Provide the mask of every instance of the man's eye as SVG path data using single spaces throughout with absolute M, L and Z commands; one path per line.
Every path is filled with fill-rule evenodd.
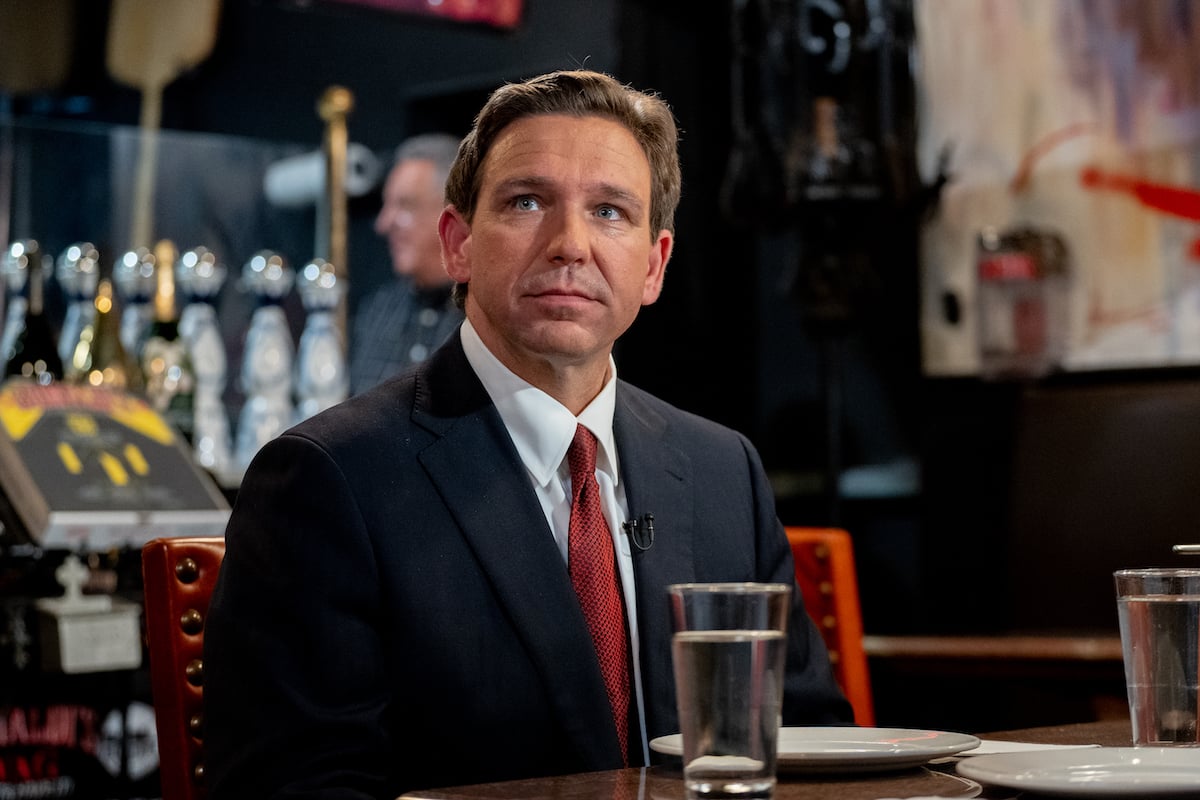
M 598 216 L 606 220 L 613 221 L 618 221 L 624 218 L 622 213 L 614 207 L 610 206 L 601 206 L 597 212 Z
M 513 204 L 517 209 L 522 210 L 534 211 L 539 209 L 540 205 L 536 198 L 529 196 L 517 197 Z

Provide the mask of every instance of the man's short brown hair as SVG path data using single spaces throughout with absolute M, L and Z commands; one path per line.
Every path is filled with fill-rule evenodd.
M 520 119 L 537 115 L 559 114 L 577 117 L 599 116 L 618 122 L 630 131 L 647 156 L 651 170 L 650 234 L 655 238 L 663 228 L 674 232 L 674 216 L 681 192 L 681 175 L 677 150 L 678 130 L 671 110 L 657 95 L 642 92 L 621 84 L 609 75 L 587 70 L 553 72 L 518 83 L 506 84 L 493 92 L 477 116 L 472 129 L 461 143 L 446 185 L 447 201 L 455 206 L 468 222 L 473 218 L 482 179 L 482 165 L 492 145 L 507 126 Z

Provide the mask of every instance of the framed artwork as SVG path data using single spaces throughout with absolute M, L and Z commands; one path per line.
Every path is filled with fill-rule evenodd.
M 434 16 L 467 23 L 480 23 L 502 28 L 515 28 L 521 20 L 524 0 L 325 0 L 329 2 L 337 2 L 374 8 L 380 10 Z
M 1070 371 L 1200 364 L 1200 4 L 1183 0 L 914 0 L 919 168 L 925 181 L 945 180 L 937 209 L 921 229 L 921 327 L 924 371 L 930 375 L 967 375 L 980 372 L 994 314 L 1014 313 L 1014 328 L 1040 334 L 1058 367 Z M 1054 244 L 1062 293 L 1061 302 L 1047 294 L 1032 323 L 1013 303 L 1012 284 L 994 282 L 1021 273 L 1023 250 L 996 246 L 1012 236 Z M 987 293 L 999 287 L 1011 293 L 1006 297 Z

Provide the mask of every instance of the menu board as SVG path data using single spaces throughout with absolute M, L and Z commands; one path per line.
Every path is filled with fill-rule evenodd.
M 118 390 L 56 383 L 44 387 L 19 377 L 0 385 L 0 488 L 30 543 L 47 548 L 102 550 L 126 546 L 139 547 L 154 537 L 223 534 L 230 507 L 209 476 L 195 465 L 185 441 L 144 399 Z

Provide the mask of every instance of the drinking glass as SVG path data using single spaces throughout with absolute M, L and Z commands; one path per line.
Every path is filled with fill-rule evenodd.
M 1197 699 L 1200 680 L 1200 569 L 1149 568 L 1121 570 L 1114 573 L 1118 600 L 1119 623 L 1133 736 L 1134 746 L 1200 745 L 1197 729 Z
M 673 653 L 677 704 L 682 740 L 684 781 L 688 798 L 771 798 L 775 787 L 778 731 L 780 726 L 787 622 L 791 588 L 788 584 L 738 583 L 697 583 L 671 585 L 669 591 L 674 624 Z

